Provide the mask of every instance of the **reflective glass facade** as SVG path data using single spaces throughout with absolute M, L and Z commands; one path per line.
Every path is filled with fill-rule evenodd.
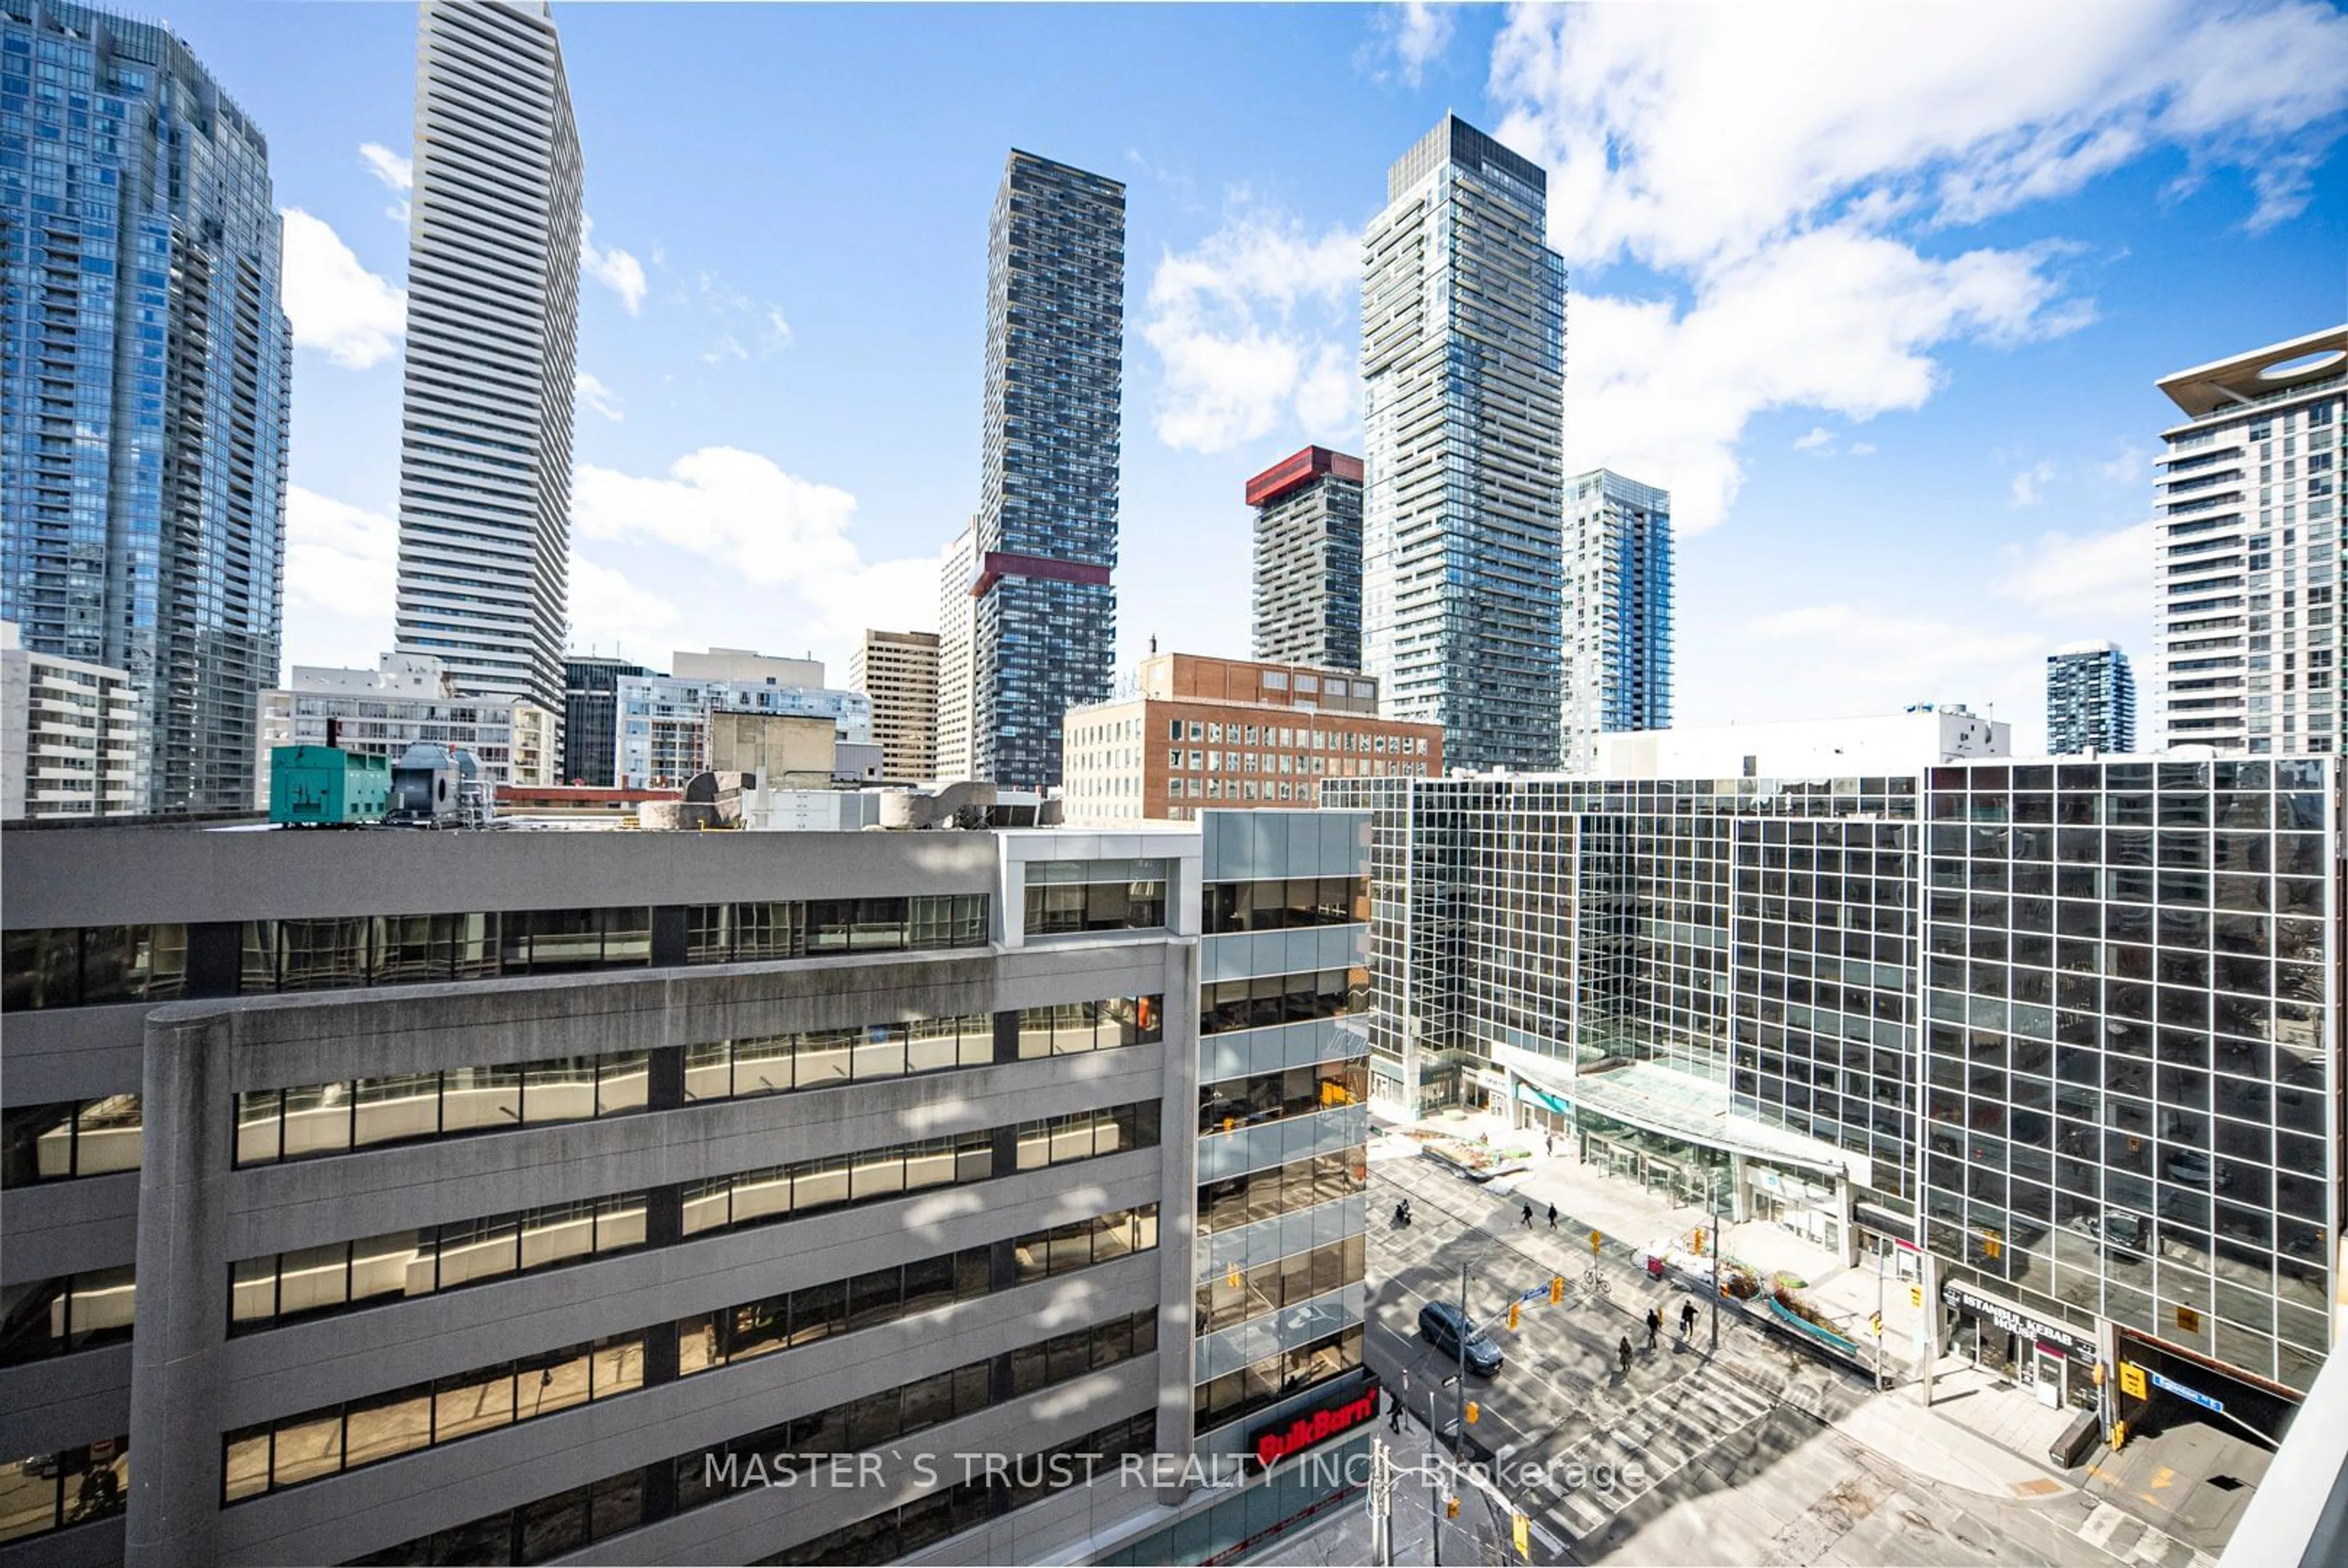
M 146 811 L 243 810 L 252 801 L 256 694 L 276 682 L 280 646 L 283 494 L 292 341 L 280 294 L 281 225 L 271 192 L 266 140 L 169 30 L 68 4 L 8 0 L 0 8 L 0 261 L 6 272 L 0 344 L 0 620 L 20 622 L 25 648 L 128 671 L 139 732 L 128 797 Z
M 1455 117 L 1448 117 L 1391 169 L 1388 206 L 1364 236 L 1363 350 L 1365 484 L 1363 528 L 1364 667 L 1382 679 L 1389 717 L 1442 724 L 1453 766 L 1552 769 L 1559 759 L 1563 352 L 1566 282 L 1562 260 L 1545 245 L 1545 172 Z
M 2281 1388 L 2305 1390 L 2331 1341 L 2325 1310 L 2342 1221 L 2340 770 L 2328 757 L 2199 761 L 1969 761 L 1910 775 L 1815 781 L 1490 779 L 1333 781 L 1323 798 L 1371 811 L 1373 1092 L 1422 1106 L 1468 1093 L 1510 1049 L 1551 1060 L 1592 1125 L 1621 1083 L 1640 1082 L 1652 1117 L 1712 1096 L 1715 1113 L 1807 1139 L 1813 1169 L 1838 1162 L 1874 1226 L 1922 1242 L 1956 1278 L 2056 1324 L 2145 1335 Z
M 981 513 L 975 524 L 971 726 L 973 777 L 1026 789 L 1060 783 L 1062 717 L 1069 707 L 1100 702 L 1109 694 L 1115 630 L 1115 592 L 1109 578 L 1117 559 L 1126 194 L 1122 183 L 1014 149 L 996 198 L 990 230 Z
M 615 784 L 617 686 L 622 677 L 652 675 L 650 669 L 619 660 L 591 657 L 572 657 L 564 661 L 564 698 L 560 783 L 610 787 Z
M 1601 733 L 1668 729 L 1671 725 L 1673 579 L 1669 493 L 1601 468 L 1568 481 L 1562 577 L 1561 765 L 1571 773 L 1595 772 L 1598 737 Z

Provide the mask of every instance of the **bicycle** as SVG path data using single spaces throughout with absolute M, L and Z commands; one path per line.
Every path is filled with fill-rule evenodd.
M 1585 1294 L 1600 1297 L 1609 1296 L 1611 1293 L 1611 1281 L 1594 1264 L 1584 1275 L 1582 1283 Z

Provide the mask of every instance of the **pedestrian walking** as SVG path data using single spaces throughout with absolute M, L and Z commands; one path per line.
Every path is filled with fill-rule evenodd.
M 1401 1399 L 1395 1392 L 1389 1391 L 1390 1430 L 1396 1433 L 1400 1432 L 1402 1429 L 1403 1404 Z
M 1651 1307 L 1646 1316 L 1647 1348 L 1650 1355 L 1655 1351 L 1663 1321 L 1663 1316 L 1659 1307 Z
M 1553 1132 L 1546 1132 L 1545 1137 L 1545 1147 L 1546 1154 L 1550 1157 L 1554 1157 L 1555 1141 Z
M 1699 1312 L 1691 1299 L 1684 1303 L 1680 1315 L 1680 1333 L 1683 1340 L 1691 1339 Z
M 1524 1226 L 1530 1227 L 1533 1222 L 1534 1210 L 1529 1202 L 1525 1202 L 1521 1208 L 1521 1222 Z
M 1633 1351 L 1632 1344 L 1626 1335 L 1622 1337 L 1619 1343 L 1617 1351 L 1622 1375 L 1626 1378 L 1633 1359 Z
M 1558 1227 L 1558 1223 L 1560 1215 L 1556 1206 L 1553 1203 L 1548 1205 L 1548 1228 L 1551 1231 L 1555 1231 Z

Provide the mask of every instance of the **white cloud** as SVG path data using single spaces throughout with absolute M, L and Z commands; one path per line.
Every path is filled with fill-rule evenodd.
M 1859 442 L 1853 444 L 1848 450 L 1849 455 L 1855 457 L 1873 456 L 1879 449 L 1875 444 L 1868 442 Z
M 1833 433 L 1823 426 L 1816 426 L 1806 435 L 1796 439 L 1793 444 L 1794 450 L 1824 456 L 1831 455 L 1836 438 Z
M 2033 630 L 2001 629 L 1961 613 L 1946 619 L 1901 611 L 1889 607 L 1857 608 L 1846 602 L 1800 607 L 1758 618 L 1750 630 L 1766 643 L 1787 644 L 1797 653 L 1805 687 L 1834 692 L 1841 715 L 1896 712 L 1910 703 L 1927 701 L 1968 702 L 1977 713 L 1999 692 L 2028 691 L 2043 667 L 2044 640 Z M 1756 657 L 1774 663 L 1777 655 L 1764 649 Z
M 1966 223 L 2065 193 L 2156 145 L 2184 146 L 2201 162 L 2243 168 L 2260 192 L 2256 220 L 2268 222 L 2303 207 L 2314 159 L 2340 130 L 2334 117 L 2348 105 L 2348 17 L 2317 0 L 2211 6 L 2183 0 L 2000 0 L 1961 6 L 1765 5 L 1519 7 L 1495 48 L 1495 95 L 1517 105 L 1500 132 L 1550 167 L 1550 210 L 1560 247 L 1582 261 L 1626 254 L 1669 266 L 1736 255 L 1863 206 L 1882 220 L 1901 213 Z
M 1999 597 L 2023 604 L 2046 621 L 2087 620 L 2146 616 L 2154 595 L 2153 569 L 2156 559 L 2153 523 L 2144 522 L 2105 533 L 2077 536 L 2050 531 L 2028 547 L 2009 547 L 2004 552 L 2004 570 L 1993 587 Z
M 2117 485 L 2134 487 L 2146 483 L 2150 451 L 2123 439 L 2119 444 L 2120 450 L 2116 456 L 2097 466 L 2097 472 L 2102 477 Z
M 1161 440 L 1174 447 L 1211 454 L 1262 436 L 1292 417 L 1312 436 L 1334 437 L 1352 427 L 1359 401 L 1351 327 L 1360 265 L 1358 238 L 1342 228 L 1311 239 L 1292 218 L 1245 207 L 1193 251 L 1164 255 L 1152 280 L 1141 335 L 1159 356 L 1164 371 L 1154 423 Z
M 398 197 L 395 204 L 386 210 L 386 215 L 396 221 L 407 223 L 410 215 L 409 193 L 413 186 L 413 163 L 411 159 L 380 144 L 368 142 L 359 148 L 361 158 L 376 179 Z
M 1441 56 L 1452 40 L 1456 17 L 1451 3 L 1430 4 L 1426 0 L 1407 0 L 1405 4 L 1382 6 L 1375 24 L 1395 56 L 1400 79 L 1414 89 L 1421 85 L 1426 66 Z
M 1810 407 L 1856 422 L 1924 405 L 1943 376 L 1930 350 L 1962 337 L 2004 343 L 2068 332 L 2083 319 L 2050 273 L 2053 249 L 1971 251 L 1944 260 L 1927 259 L 1899 241 L 1843 224 L 1802 235 L 1715 272 L 1697 283 L 1692 305 L 1583 293 L 1570 305 L 1571 358 L 1566 382 L 1566 472 L 1608 466 L 1673 491 L 1674 527 L 1696 534 L 1724 521 L 1743 479 L 1735 448 L 1750 419 L 1773 407 Z
M 2348 105 L 2348 16 L 2313 0 L 2199 7 L 2188 0 L 2084 0 L 2065 6 L 2001 0 L 1970 6 L 1519 6 L 1493 50 L 1491 96 L 1508 108 L 1497 134 L 1547 166 L 1550 239 L 1575 268 L 1566 430 L 1570 471 L 1606 464 L 1673 488 L 1675 524 L 1695 532 L 1722 521 L 1741 479 L 1735 446 L 1754 415 L 1786 406 L 1853 418 L 1923 405 L 1942 379 L 1935 354 L 1960 343 L 2009 344 L 2077 330 L 2094 317 L 2061 273 L 2069 248 L 2054 242 L 1929 256 L 1949 230 L 2062 195 L 2154 148 L 2182 148 L 2190 169 L 2241 168 L 2258 193 L 2253 228 L 2296 213 Z M 1589 274 L 1624 259 L 1643 264 L 1669 292 L 1627 298 L 1592 290 Z
M 593 220 L 582 215 L 580 244 L 582 267 L 586 275 L 613 290 L 631 316 L 640 315 L 642 304 L 648 289 L 648 281 L 642 262 L 631 253 L 622 249 L 599 250 L 592 242 Z
M 296 345 L 323 351 L 336 364 L 355 369 L 370 367 L 390 355 L 404 330 L 407 292 L 365 269 L 330 225 L 298 208 L 283 211 L 283 250 L 281 277 L 283 301 Z
M 680 613 L 672 602 L 638 586 L 626 575 L 574 552 L 570 564 L 569 603 L 572 647 L 613 652 L 624 651 L 658 666 L 657 656 L 668 647 Z
M 380 620 L 387 629 L 394 616 L 397 546 L 397 526 L 392 517 L 360 507 L 293 484 L 286 493 L 284 588 L 289 605 L 305 603 L 343 615 Z
M 2017 508 L 2034 506 L 2042 499 L 2044 487 L 2056 477 L 2056 466 L 2050 459 L 2041 461 L 2013 475 L 2010 487 L 2009 500 L 2011 506 Z
M 747 293 L 725 284 L 715 272 L 705 271 L 698 273 L 694 292 L 719 328 L 718 334 L 699 356 L 706 364 L 767 357 L 790 345 L 794 332 L 780 305 L 757 300 Z
M 615 423 L 623 421 L 625 416 L 617 394 L 596 376 L 582 371 L 574 374 L 574 394 L 578 401 L 603 417 Z

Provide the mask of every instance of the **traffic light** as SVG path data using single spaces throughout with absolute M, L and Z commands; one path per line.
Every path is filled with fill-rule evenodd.
M 1911 1307 L 1920 1310 L 1924 1307 L 1924 1293 L 1921 1285 L 1911 1285 L 1910 1293 Z
M 1700 1226 L 1692 1233 L 1692 1250 L 1694 1255 L 1701 1256 L 1704 1255 L 1705 1242 L 1705 1233 Z
M 1883 1317 L 1880 1310 L 1870 1314 L 1870 1328 L 1872 1333 L 1879 1337 L 1883 1334 Z
M 1242 1286 L 1242 1276 L 1239 1266 L 1234 1263 L 1229 1266 L 1226 1282 L 1229 1288 L 1236 1290 Z
M 1601 1254 L 1602 1243 L 1602 1233 L 1593 1229 L 1590 1234 L 1590 1246 L 1594 1257 Z
M 1465 1408 L 1465 1419 L 1469 1425 L 1478 1422 L 1481 1409 L 1477 1401 L 1468 1401 Z
M 1460 1511 L 1460 1501 L 1457 1495 L 1447 1497 L 1446 1505 L 1446 1518 L 1451 1520 L 1457 1520 Z
M 1508 1307 L 1507 1326 L 1510 1331 L 1515 1331 L 1519 1327 L 1520 1302 L 1512 1300 Z
M 1519 1556 L 1529 1563 L 1531 1557 L 1529 1517 L 1522 1513 L 1515 1513 L 1512 1520 L 1512 1533 L 1513 1542 Z
M 2002 1256 L 2002 1235 L 1996 1230 L 1985 1228 L 1980 1232 L 1984 1258 L 1993 1261 Z
M 1561 1303 L 1566 1283 L 1564 1276 L 1553 1276 L 1550 1285 L 1549 1298 L 1551 1305 L 1557 1305 Z

